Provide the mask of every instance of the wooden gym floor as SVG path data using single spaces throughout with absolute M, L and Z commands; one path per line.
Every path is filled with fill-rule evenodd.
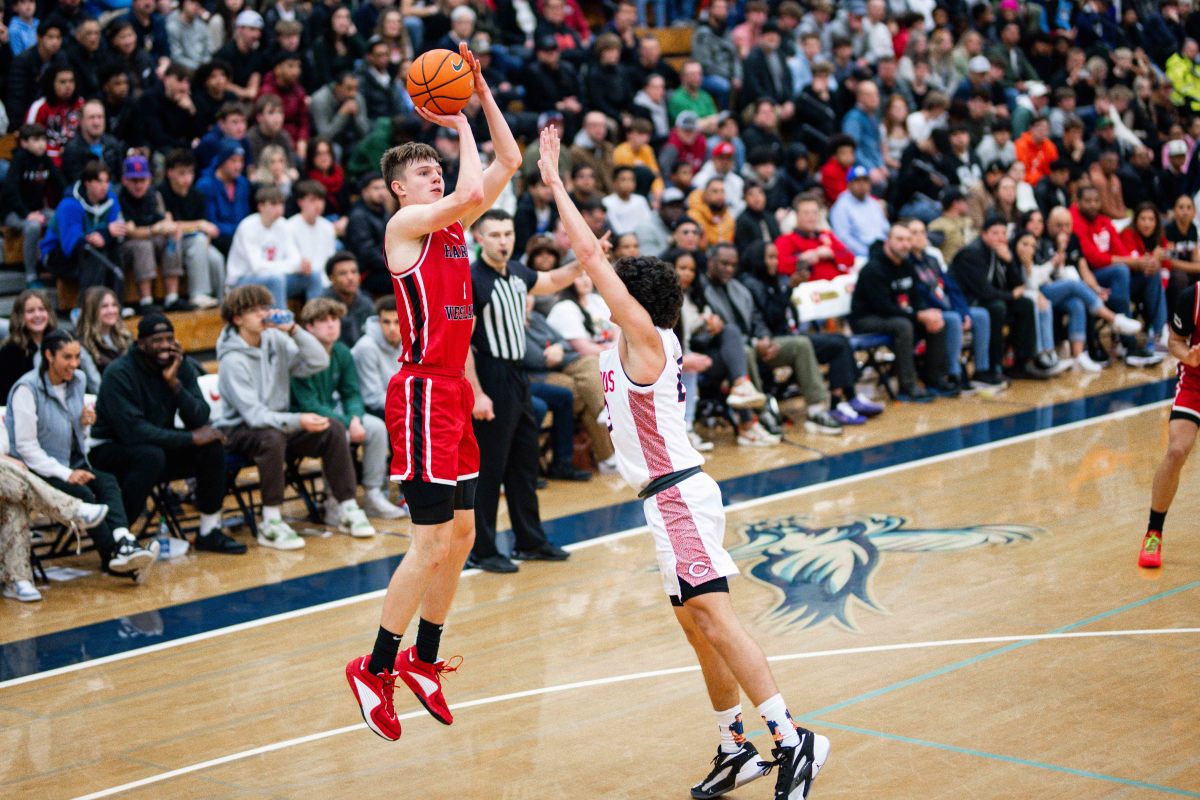
M 999 397 L 890 408 L 883 418 L 838 440 L 790 433 L 797 446 L 747 452 L 721 441 L 711 465 L 731 504 L 726 539 L 744 573 L 731 584 L 735 606 L 768 655 L 794 716 L 832 738 L 833 752 L 813 791 L 815 798 L 1103 798 L 1200 797 L 1200 538 L 1190 522 L 1200 511 L 1192 464 L 1168 520 L 1164 570 L 1149 574 L 1134 567 L 1153 471 L 1165 444 L 1165 372 L 1113 369 L 1091 380 L 1070 376 L 1047 385 L 1021 384 Z M 525 564 L 517 576 L 466 575 L 442 648 L 467 657 L 462 670 L 447 679 L 447 696 L 458 708 L 453 728 L 440 727 L 402 688 L 396 695 L 406 732 L 397 744 L 381 741 L 364 728 L 342 674 L 345 661 L 370 647 L 390 562 L 407 544 L 402 534 L 359 543 L 345 537 L 311 538 L 299 554 L 253 550 L 238 560 L 204 555 L 162 565 L 144 588 L 94 575 L 51 587 L 39 607 L 0 603 L 0 797 L 357 798 L 383 791 L 437 798 L 682 798 L 708 768 L 716 736 L 702 682 L 655 575 L 653 550 L 628 492 L 605 479 L 583 486 L 555 484 L 541 498 L 552 537 L 577 543 L 567 564 Z M 730 796 L 770 798 L 772 775 Z M 768 738 L 745 700 L 752 740 L 765 752 Z M 94 570 L 94 555 L 67 561 Z M 819 579 L 803 568 L 826 563 Z

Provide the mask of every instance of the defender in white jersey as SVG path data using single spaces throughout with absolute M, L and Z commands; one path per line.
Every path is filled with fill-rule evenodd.
M 693 798 L 718 797 L 778 767 L 774 800 L 796 800 L 807 797 L 815 777 L 827 759 L 830 747 L 828 738 L 795 726 L 761 649 L 740 623 L 730 602 L 727 577 L 738 571 L 724 546 L 725 518 L 718 485 L 702 471 L 703 457 L 691 446 L 684 421 L 684 388 L 680 376 L 681 349 L 672 329 L 677 323 L 683 296 L 672 266 L 656 258 L 622 258 L 613 266 L 568 194 L 558 172 L 560 144 L 554 125 L 542 130 L 539 166 L 545 184 L 552 189 L 559 213 L 576 257 L 609 307 L 620 334 L 615 347 L 600 355 L 602 385 L 608 406 L 609 424 L 620 473 L 645 497 L 645 514 L 654 538 L 662 579 L 677 619 L 696 654 L 719 726 L 720 744 L 709 775 L 691 789 Z M 764 762 L 744 734 L 739 692 L 743 689 L 760 712 L 773 738 L 772 760 Z
M 631 381 L 621 363 L 619 345 L 600 354 L 601 382 L 608 410 L 610 431 L 620 475 L 645 498 L 644 511 L 653 535 L 665 592 L 672 597 L 681 597 L 680 579 L 693 585 L 739 573 L 723 544 L 726 521 L 718 485 L 700 469 L 706 460 L 689 442 L 684 414 L 685 392 L 681 376 L 682 351 L 674 332 L 656 328 L 666 357 L 663 371 L 652 385 L 644 386 Z

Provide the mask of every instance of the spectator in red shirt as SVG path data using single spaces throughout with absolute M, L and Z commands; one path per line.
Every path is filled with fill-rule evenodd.
M 827 280 L 849 272 L 854 263 L 855 256 L 830 230 L 820 228 L 820 204 L 814 197 L 799 198 L 796 205 L 797 221 L 794 232 L 780 237 L 776 240 L 779 261 L 778 274 L 789 276 L 798 271 L 807 272 L 810 280 Z
M 300 82 L 301 68 L 300 56 L 297 52 L 281 51 L 277 54 L 273 70 L 264 77 L 259 95 L 273 94 L 279 97 L 283 103 L 284 119 L 283 127 L 295 143 L 297 155 L 304 158 L 310 133 L 310 119 L 308 109 L 308 96 Z
M 1079 190 L 1076 204 L 1070 207 L 1074 233 L 1079 242 L 1083 258 L 1082 270 L 1090 269 L 1101 286 L 1111 291 L 1106 304 L 1115 312 L 1131 317 L 1131 300 L 1136 297 L 1146 312 L 1147 321 L 1152 327 L 1156 313 L 1165 301 L 1162 284 L 1153 267 L 1157 266 L 1158 258 L 1153 254 L 1133 256 L 1118 234 L 1109 218 L 1100 213 L 1101 199 L 1099 191 L 1094 186 L 1085 186 Z M 1153 346 L 1139 346 L 1133 336 L 1124 336 L 1120 338 L 1126 352 L 1125 359 L 1130 366 L 1151 366 L 1162 361 L 1162 356 L 1154 351 Z
M 848 136 L 837 136 L 831 143 L 832 157 L 820 168 L 820 178 L 827 204 L 832 205 L 840 194 L 847 189 L 847 174 L 856 161 L 856 142 Z

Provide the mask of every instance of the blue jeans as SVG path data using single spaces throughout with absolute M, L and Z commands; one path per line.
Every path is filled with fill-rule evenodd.
M 241 278 L 236 282 L 234 286 L 255 285 L 262 285 L 271 293 L 275 308 L 287 309 L 287 298 L 295 296 L 303 296 L 306 301 L 318 297 L 323 290 L 320 273 L 314 272 L 308 275 L 303 275 L 295 273 L 284 276 L 277 275 L 263 276 L 248 275 Z
M 1035 300 L 1035 330 L 1036 352 L 1041 353 L 1054 349 L 1054 322 L 1052 304 L 1043 309 Z
M 1110 295 L 1106 303 L 1108 307 L 1117 313 L 1129 316 L 1131 309 L 1131 275 L 1129 267 L 1124 264 L 1114 264 L 1092 271 L 1101 286 L 1110 290 Z M 1136 338 L 1131 336 L 1121 336 L 1121 342 L 1128 349 L 1136 346 Z M 1161 284 L 1159 293 L 1161 296 Z
M 554 456 L 552 463 L 561 466 L 571 466 L 574 449 L 574 394 L 570 389 L 536 381 L 530 381 L 531 397 L 534 415 L 540 429 L 548 410 L 552 410 L 554 414 L 551 436 Z
M 972 334 L 972 348 L 976 373 L 989 371 L 990 317 L 985 309 L 974 307 L 969 309 Z M 963 319 L 960 313 L 952 310 L 942 312 L 946 328 L 946 347 L 948 362 L 948 374 L 956 378 L 961 377 L 961 353 L 963 341 Z
M 1150 339 L 1156 341 L 1167 322 L 1168 311 L 1164 287 L 1158 272 L 1147 274 L 1140 271 L 1130 277 L 1130 299 L 1141 304 Z
M 730 81 L 723 77 L 715 75 L 705 75 L 702 82 L 702 89 L 708 92 L 712 95 L 718 109 L 724 109 L 728 107 L 728 103 L 732 87 Z
M 685 420 L 690 426 L 694 421 L 698 401 L 699 391 L 699 380 L 700 374 L 693 372 L 685 372 L 680 376 L 685 390 Z
M 1071 279 L 1055 281 L 1040 287 L 1040 291 L 1051 303 L 1054 311 L 1061 314 L 1065 311 L 1068 315 L 1068 340 L 1073 343 L 1085 342 L 1088 315 L 1096 313 L 1103 304 L 1099 297 L 1093 290 L 1080 280 Z

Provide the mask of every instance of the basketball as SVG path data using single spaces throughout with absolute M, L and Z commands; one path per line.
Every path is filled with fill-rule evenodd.
M 468 102 L 474 90 L 472 70 L 459 53 L 444 49 L 435 49 L 418 56 L 410 66 L 407 76 L 407 89 L 414 104 L 438 114 L 449 115 L 459 112 Z

